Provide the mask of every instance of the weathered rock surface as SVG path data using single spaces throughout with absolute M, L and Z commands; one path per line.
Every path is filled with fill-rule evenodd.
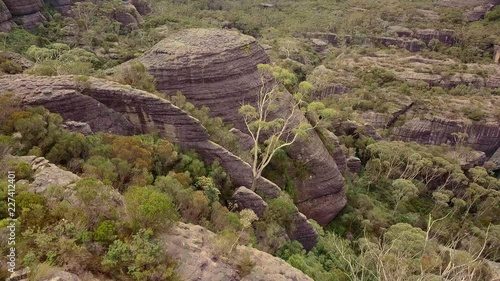
M 34 28 L 46 21 L 46 18 L 42 15 L 41 11 L 43 6 L 42 0 L 4 0 L 5 5 L 12 16 L 14 21 L 28 29 Z M 0 8 L 0 18 L 4 17 L 8 14 Z M 7 32 L 11 28 L 6 28 L 6 26 L 4 26 Z M 12 27 L 12 25 L 9 26 Z
M 44 0 L 51 6 L 56 10 L 63 15 L 68 15 L 70 10 L 71 10 L 71 5 L 75 2 L 77 2 L 74 0 Z
M 327 68 L 322 64 L 314 69 L 308 76 L 308 81 L 312 83 L 314 87 L 314 89 L 310 95 L 311 98 L 320 100 L 328 97 L 332 95 L 342 94 L 348 92 L 349 88 L 341 83 L 336 82 L 337 75 L 331 70 Z
M 251 190 L 241 185 L 234 193 L 231 199 L 237 204 L 237 209 L 240 211 L 244 209 L 250 209 L 254 211 L 259 217 L 263 217 L 264 213 L 267 208 L 267 203 L 257 194 Z
M 346 162 L 346 157 L 342 148 L 341 147 L 339 138 L 335 134 L 324 128 L 317 128 L 318 133 L 326 147 L 328 151 L 333 158 L 340 172 L 342 173 L 347 169 Z
M 106 132 L 123 135 L 129 135 L 154 132 L 167 139 L 176 143 L 187 149 L 194 149 L 207 161 L 218 160 L 221 165 L 230 175 L 235 185 L 251 187 L 253 178 L 250 165 L 220 146 L 208 140 L 208 134 L 203 126 L 197 120 L 166 100 L 152 94 L 106 80 L 91 78 L 83 85 L 72 76 L 42 77 L 23 75 L 5 75 L 0 77 L 0 90 L 7 92 L 12 92 L 18 97 L 22 99 L 23 104 L 32 106 L 41 105 L 53 112 L 61 114 L 66 121 L 76 121 L 88 124 L 93 132 Z M 260 178 L 257 183 L 257 193 L 265 198 L 276 198 L 280 192 L 280 188 L 265 178 Z M 312 228 L 305 225 L 297 226 L 297 232 L 307 236 L 295 238 L 299 241 L 308 241 L 313 244 L 316 240 L 318 234 Z
M 87 135 L 92 134 L 92 130 L 89 124 L 83 122 L 71 121 L 67 121 L 61 126 L 64 128 L 70 131 L 82 133 L 82 134 Z
M 63 170 L 55 165 L 51 163 L 46 159 L 42 157 L 28 156 L 24 156 L 20 157 L 11 157 L 15 160 L 27 163 L 30 165 L 33 171 L 33 179 L 29 185 L 29 189 L 34 193 L 40 194 L 45 192 L 50 186 L 67 186 L 79 180 L 81 178 L 76 175 L 70 172 Z
M 248 151 L 252 149 L 254 145 L 254 142 L 251 136 L 242 132 L 239 129 L 233 128 L 229 130 L 231 131 L 230 132 L 238 138 L 239 146 L 240 149 L 244 151 Z
M 0 32 L 6 32 L 13 28 L 16 24 L 12 21 L 12 15 L 7 7 L 3 1 L 0 1 Z
M 361 166 L 361 161 L 358 157 L 350 156 L 352 157 L 347 158 L 347 166 L 348 170 L 352 173 L 359 173 L 361 170 L 362 164 Z
M 243 132 L 247 131 L 242 119 L 238 114 L 238 110 L 243 103 L 254 103 L 262 86 L 261 76 L 257 69 L 257 64 L 270 62 L 269 58 L 262 48 L 254 38 L 235 31 L 215 29 L 188 29 L 170 36 L 159 43 L 143 56 L 138 59 L 157 80 L 157 90 L 171 96 L 180 90 L 189 101 L 198 106 L 209 106 L 211 116 L 221 117 L 225 122 L 233 124 Z M 334 200 L 336 204 L 314 204 L 315 200 L 324 197 L 338 196 L 345 197 L 342 191 L 343 179 L 334 161 L 315 132 L 311 132 L 307 141 L 301 141 L 289 147 L 287 151 L 292 158 L 307 163 L 310 177 L 299 184 L 297 204 L 300 210 L 308 217 L 315 219 L 321 224 L 328 224 L 344 206 L 334 205 L 346 200 Z M 291 96 L 287 95 L 275 117 L 284 117 L 291 111 L 290 102 Z M 293 117 L 293 122 L 307 121 L 301 113 Z M 268 79 L 264 84 L 271 83 Z
M 460 165 L 463 170 L 467 170 L 477 166 L 481 166 L 485 163 L 487 158 L 484 152 L 472 150 L 470 148 L 462 147 L 456 147 L 452 150 L 448 151 L 446 155 L 452 159 L 453 159 Z
M 234 124 L 243 124 L 239 117 L 236 113 L 241 105 L 241 101 L 252 102 L 255 98 L 255 93 L 262 86 L 260 75 L 257 70 L 257 64 L 270 62 L 269 58 L 261 47 L 253 37 L 243 35 L 236 31 L 212 29 L 188 29 L 175 34 L 161 41 L 139 59 L 156 79 L 157 85 L 157 90 L 168 95 L 173 95 L 180 90 L 188 100 L 198 106 L 209 106 L 212 115 L 223 118 L 226 122 Z
M 452 8 L 456 8 L 464 10 L 464 20 L 470 22 L 479 20 L 483 18 L 486 13 L 496 6 L 500 4 L 500 0 L 477 0 L 473 1 L 463 0 L 442 0 L 438 1 L 438 5 Z
M 172 231 L 161 238 L 163 246 L 168 252 L 171 257 L 179 262 L 177 270 L 182 280 L 190 281 L 201 280 L 254 281 L 263 281 L 267 280 L 271 281 L 310 281 L 311 279 L 299 270 L 292 267 L 284 261 L 268 254 L 249 247 L 241 246 L 237 246 L 233 253 L 237 257 L 243 258 L 247 255 L 249 259 L 254 265 L 250 271 L 244 274 L 238 268 L 238 263 L 243 262 L 239 259 L 229 259 L 221 255 L 216 242 L 217 240 L 216 235 L 203 227 L 195 225 L 179 223 Z
M 446 119 L 439 117 L 424 117 L 411 119 L 407 121 L 400 127 L 395 128 L 393 134 L 392 138 L 396 140 L 409 141 L 414 141 L 423 144 L 430 144 L 437 145 L 445 143 L 453 145 L 457 144 L 457 137 L 453 134 L 460 133 L 467 133 L 468 137 L 465 141 L 465 144 L 477 150 L 485 152 L 488 155 L 492 155 L 500 146 L 500 125 L 498 122 L 486 123 L 474 122 L 474 123 L 457 120 Z

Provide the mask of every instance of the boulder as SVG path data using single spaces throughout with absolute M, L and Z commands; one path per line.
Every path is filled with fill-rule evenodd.
M 310 38 L 319 39 L 327 42 L 331 45 L 336 46 L 338 46 L 339 42 L 339 38 L 338 38 L 337 34 L 333 33 L 311 32 L 309 32 L 302 35 L 303 37 Z
M 230 129 L 230 132 L 237 137 L 239 144 L 239 148 L 244 151 L 248 151 L 252 149 L 254 145 L 254 142 L 252 138 L 249 134 L 244 133 L 238 129 L 234 128 Z
M 422 50 L 425 45 L 425 43 L 418 39 L 412 38 L 413 39 L 408 38 L 404 38 L 384 37 L 370 37 L 371 41 L 374 43 L 378 43 L 382 45 L 387 47 L 394 46 L 400 48 L 406 49 L 411 52 L 418 52 Z
M 42 0 L 3 0 L 3 1 L 13 16 L 23 16 L 33 14 L 41 11 L 43 4 Z
M 28 29 L 32 29 L 42 24 L 46 19 L 41 13 L 43 5 L 43 0 L 4 0 L 5 5 L 8 9 L 13 17 L 14 21 Z
M 352 173 L 359 173 L 361 170 L 362 164 L 361 166 L 361 161 L 358 157 L 350 156 L 351 157 L 347 158 L 347 166 L 348 170 Z
M 244 209 L 252 209 L 261 219 L 264 215 L 264 213 L 267 208 L 267 203 L 257 194 L 251 190 L 243 186 L 241 186 L 236 190 L 231 198 L 237 205 L 238 212 Z
M 29 69 L 34 66 L 34 62 L 31 61 L 27 59 L 21 55 L 20 54 L 8 51 L 5 51 L 1 52 L 0 50 L 0 61 L 5 60 L 9 60 L 14 62 L 20 66 L 23 71 Z
M 399 26 L 389 26 L 387 29 L 390 34 L 395 35 L 398 37 L 410 37 L 413 35 L 413 31 L 411 29 Z
M 499 170 L 500 168 L 500 147 L 499 147 L 494 154 L 490 157 L 489 161 L 493 162 Z
M 258 92 L 262 86 L 261 74 L 257 70 L 257 65 L 263 63 L 269 63 L 270 59 L 254 38 L 232 30 L 220 29 L 187 29 L 170 36 L 160 42 L 138 59 L 157 80 L 157 90 L 167 95 L 175 95 L 177 91 L 181 91 L 188 100 L 198 106 L 207 106 L 212 116 L 221 118 L 227 123 L 232 124 L 242 132 L 246 132 L 246 127 L 238 111 L 243 103 L 255 104 Z M 290 157 L 304 163 L 308 163 L 307 168 L 310 176 L 297 187 L 298 193 L 297 204 L 300 210 L 308 217 L 315 219 L 321 224 L 326 224 L 334 218 L 338 211 L 345 207 L 332 204 L 326 204 L 319 210 L 314 210 L 318 205 L 304 203 L 317 198 L 336 196 L 344 196 L 341 192 L 343 184 L 343 179 L 333 159 L 329 154 L 315 132 L 310 132 L 307 140 L 297 142 L 286 150 Z M 287 116 L 291 111 L 292 95 L 285 95 L 279 110 L 270 118 Z M 293 117 L 292 123 L 308 122 L 302 113 L 296 113 Z M 266 77 L 263 84 L 268 85 L 273 82 Z M 345 201 L 335 199 L 336 203 Z
M 0 1 L 0 32 L 7 32 L 11 30 L 15 25 L 15 24 L 12 20 L 12 15 L 7 7 L 3 1 Z
M 69 11 L 71 10 L 71 5 L 76 1 L 68 0 L 45 0 L 47 3 L 60 13 L 65 16 L 69 15 Z
M 168 233 L 161 237 L 162 247 L 168 252 L 170 257 L 178 262 L 177 272 L 183 280 L 189 281 L 202 280 L 252 281 L 260 280 L 287 281 L 285 280 L 306 281 L 311 281 L 313 280 L 299 270 L 288 264 L 283 260 L 261 251 L 245 246 L 236 246 L 231 254 L 221 253 L 221 247 L 217 242 L 217 235 L 206 229 L 197 225 L 180 223 Z M 243 273 L 240 266 L 245 261 L 244 257 L 247 257 L 246 263 L 250 264 L 250 269 Z M 232 241 L 224 241 L 223 243 L 232 243 Z M 229 254 L 231 258 L 224 256 Z
M 314 50 L 319 53 L 324 53 L 328 51 L 328 42 L 325 41 L 320 39 L 312 38 L 310 42 Z
M 89 124 L 83 122 L 71 121 L 67 121 L 61 126 L 64 128 L 70 131 L 77 132 L 81 133 L 85 135 L 89 135 L 92 134 L 92 130 Z
M 143 19 L 141 15 L 137 10 L 135 6 L 131 4 L 124 3 L 123 7 L 120 8 L 113 11 L 111 17 L 115 20 L 121 24 L 121 26 L 130 29 L 136 29 L 143 23 Z
M 6 279 L 6 281 L 22 281 L 27 280 L 29 272 L 30 274 L 30 270 L 29 268 L 25 268 L 20 270 L 15 271 L 11 274 L 9 278 Z
M 45 22 L 47 21 L 47 20 L 44 15 L 40 12 L 36 12 L 36 13 L 15 17 L 14 20 L 18 25 L 22 25 L 24 28 L 29 29 L 33 29 L 41 25 Z
M 132 4 L 141 15 L 146 15 L 150 13 L 152 11 L 148 1 L 146 0 L 128 0 L 128 3 Z

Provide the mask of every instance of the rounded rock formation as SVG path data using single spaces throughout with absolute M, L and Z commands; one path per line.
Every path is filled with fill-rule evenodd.
M 156 79 L 156 89 L 167 95 L 175 95 L 178 90 L 191 102 L 197 106 L 207 106 L 212 116 L 221 118 L 227 123 L 231 124 L 246 134 L 247 129 L 238 111 L 242 104 L 255 104 L 258 93 L 263 86 L 273 82 L 267 78 L 263 78 L 256 65 L 270 63 L 270 59 L 254 38 L 234 30 L 212 29 L 188 29 L 167 37 L 138 59 Z M 291 158 L 307 164 L 307 178 L 297 181 L 297 193 L 296 204 L 305 215 L 323 225 L 328 224 L 347 203 L 342 189 L 343 178 L 333 159 L 315 131 L 310 131 L 307 140 L 299 141 L 286 149 Z M 282 100 L 279 110 L 273 113 L 271 118 L 290 116 L 293 101 L 290 94 Z M 303 113 L 294 113 L 292 123 L 308 122 Z

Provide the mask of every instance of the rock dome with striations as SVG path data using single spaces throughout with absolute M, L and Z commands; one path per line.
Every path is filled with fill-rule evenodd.
M 167 37 L 138 59 L 156 79 L 156 89 L 167 95 L 174 95 L 178 91 L 182 92 L 187 99 L 197 106 L 208 106 L 212 116 L 221 118 L 227 123 L 232 124 L 244 134 L 247 130 L 237 110 L 245 103 L 254 103 L 263 84 L 272 83 L 272 81 L 264 81 L 257 69 L 258 64 L 270 63 L 270 59 L 263 49 L 254 38 L 233 30 L 221 29 L 188 29 Z M 297 182 L 297 195 L 296 202 L 301 212 L 323 225 L 329 223 L 346 204 L 346 197 L 342 190 L 343 178 L 333 159 L 314 130 L 307 140 L 298 142 L 286 149 L 290 157 L 307 165 L 308 177 Z M 285 117 L 292 111 L 288 103 L 291 99 L 284 99 L 279 111 L 272 117 Z M 298 122 L 307 121 L 302 113 L 297 113 L 293 119 Z

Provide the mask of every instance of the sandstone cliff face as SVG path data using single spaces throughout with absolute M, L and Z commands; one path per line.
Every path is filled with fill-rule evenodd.
M 203 126 L 197 120 L 169 102 L 152 94 L 106 80 L 91 78 L 85 83 L 79 82 L 72 76 L 41 77 L 22 75 L 13 76 L 9 75 L 0 76 L 0 94 L 11 92 L 16 96 L 22 99 L 22 104 L 32 106 L 41 105 L 53 112 L 61 114 L 66 121 L 75 121 L 88 124 L 92 132 L 105 132 L 124 135 L 129 135 L 155 132 L 187 149 L 195 149 L 207 161 L 218 160 L 223 168 L 230 174 L 234 184 L 238 186 L 252 187 L 252 174 L 250 165 L 220 146 L 208 140 L 208 134 Z M 296 239 L 309 249 L 315 244 L 317 234 L 313 228 L 307 221 L 297 220 L 296 225 L 296 232 L 291 238 Z M 280 192 L 280 188 L 265 178 L 259 180 L 257 192 L 265 198 L 276 198 Z
M 8 31 L 15 26 L 15 23 L 11 21 L 12 17 L 12 15 L 7 7 L 3 1 L 0 1 L 0 32 L 4 32 Z
M 430 144 L 437 145 L 445 143 L 453 145 L 457 144 L 457 138 L 453 134 L 460 133 L 467 133 L 468 137 L 465 141 L 465 144 L 477 150 L 482 151 L 491 156 L 500 146 L 500 125 L 498 122 L 488 123 L 473 123 L 456 120 L 452 120 L 436 117 L 419 119 L 419 118 L 408 120 L 401 127 L 395 128 L 392 139 L 406 141 L 413 141 L 424 144 Z
M 221 117 L 225 122 L 233 124 L 243 132 L 247 131 L 237 111 L 243 103 L 254 103 L 262 84 L 261 76 L 257 69 L 257 64 L 270 62 L 269 58 L 254 38 L 235 31 L 212 29 L 190 29 L 182 31 L 163 40 L 143 56 L 139 60 L 157 80 L 157 90 L 168 95 L 173 95 L 176 91 L 181 91 L 189 101 L 198 106 L 208 106 L 212 116 Z M 307 168 L 310 176 L 299 183 L 297 204 L 299 208 L 307 217 L 312 218 L 324 225 L 331 221 L 335 216 L 345 205 L 345 196 L 342 191 L 343 179 L 334 161 L 315 132 L 310 132 L 308 139 L 299 142 L 289 147 L 287 151 L 292 158 L 307 164 Z M 290 100 L 285 99 L 282 103 L 280 110 L 274 117 L 285 117 L 290 111 Z M 295 123 L 307 121 L 301 113 L 293 117 Z
M 46 18 L 42 15 L 41 11 L 43 6 L 42 0 L 2 0 L 10 13 L 13 17 L 13 20 L 28 29 L 34 28 L 46 21 Z M 3 12 L 0 8 L 0 15 L 6 15 L 6 12 Z M 11 26 L 4 31 L 8 31 L 14 25 L 9 25 Z

